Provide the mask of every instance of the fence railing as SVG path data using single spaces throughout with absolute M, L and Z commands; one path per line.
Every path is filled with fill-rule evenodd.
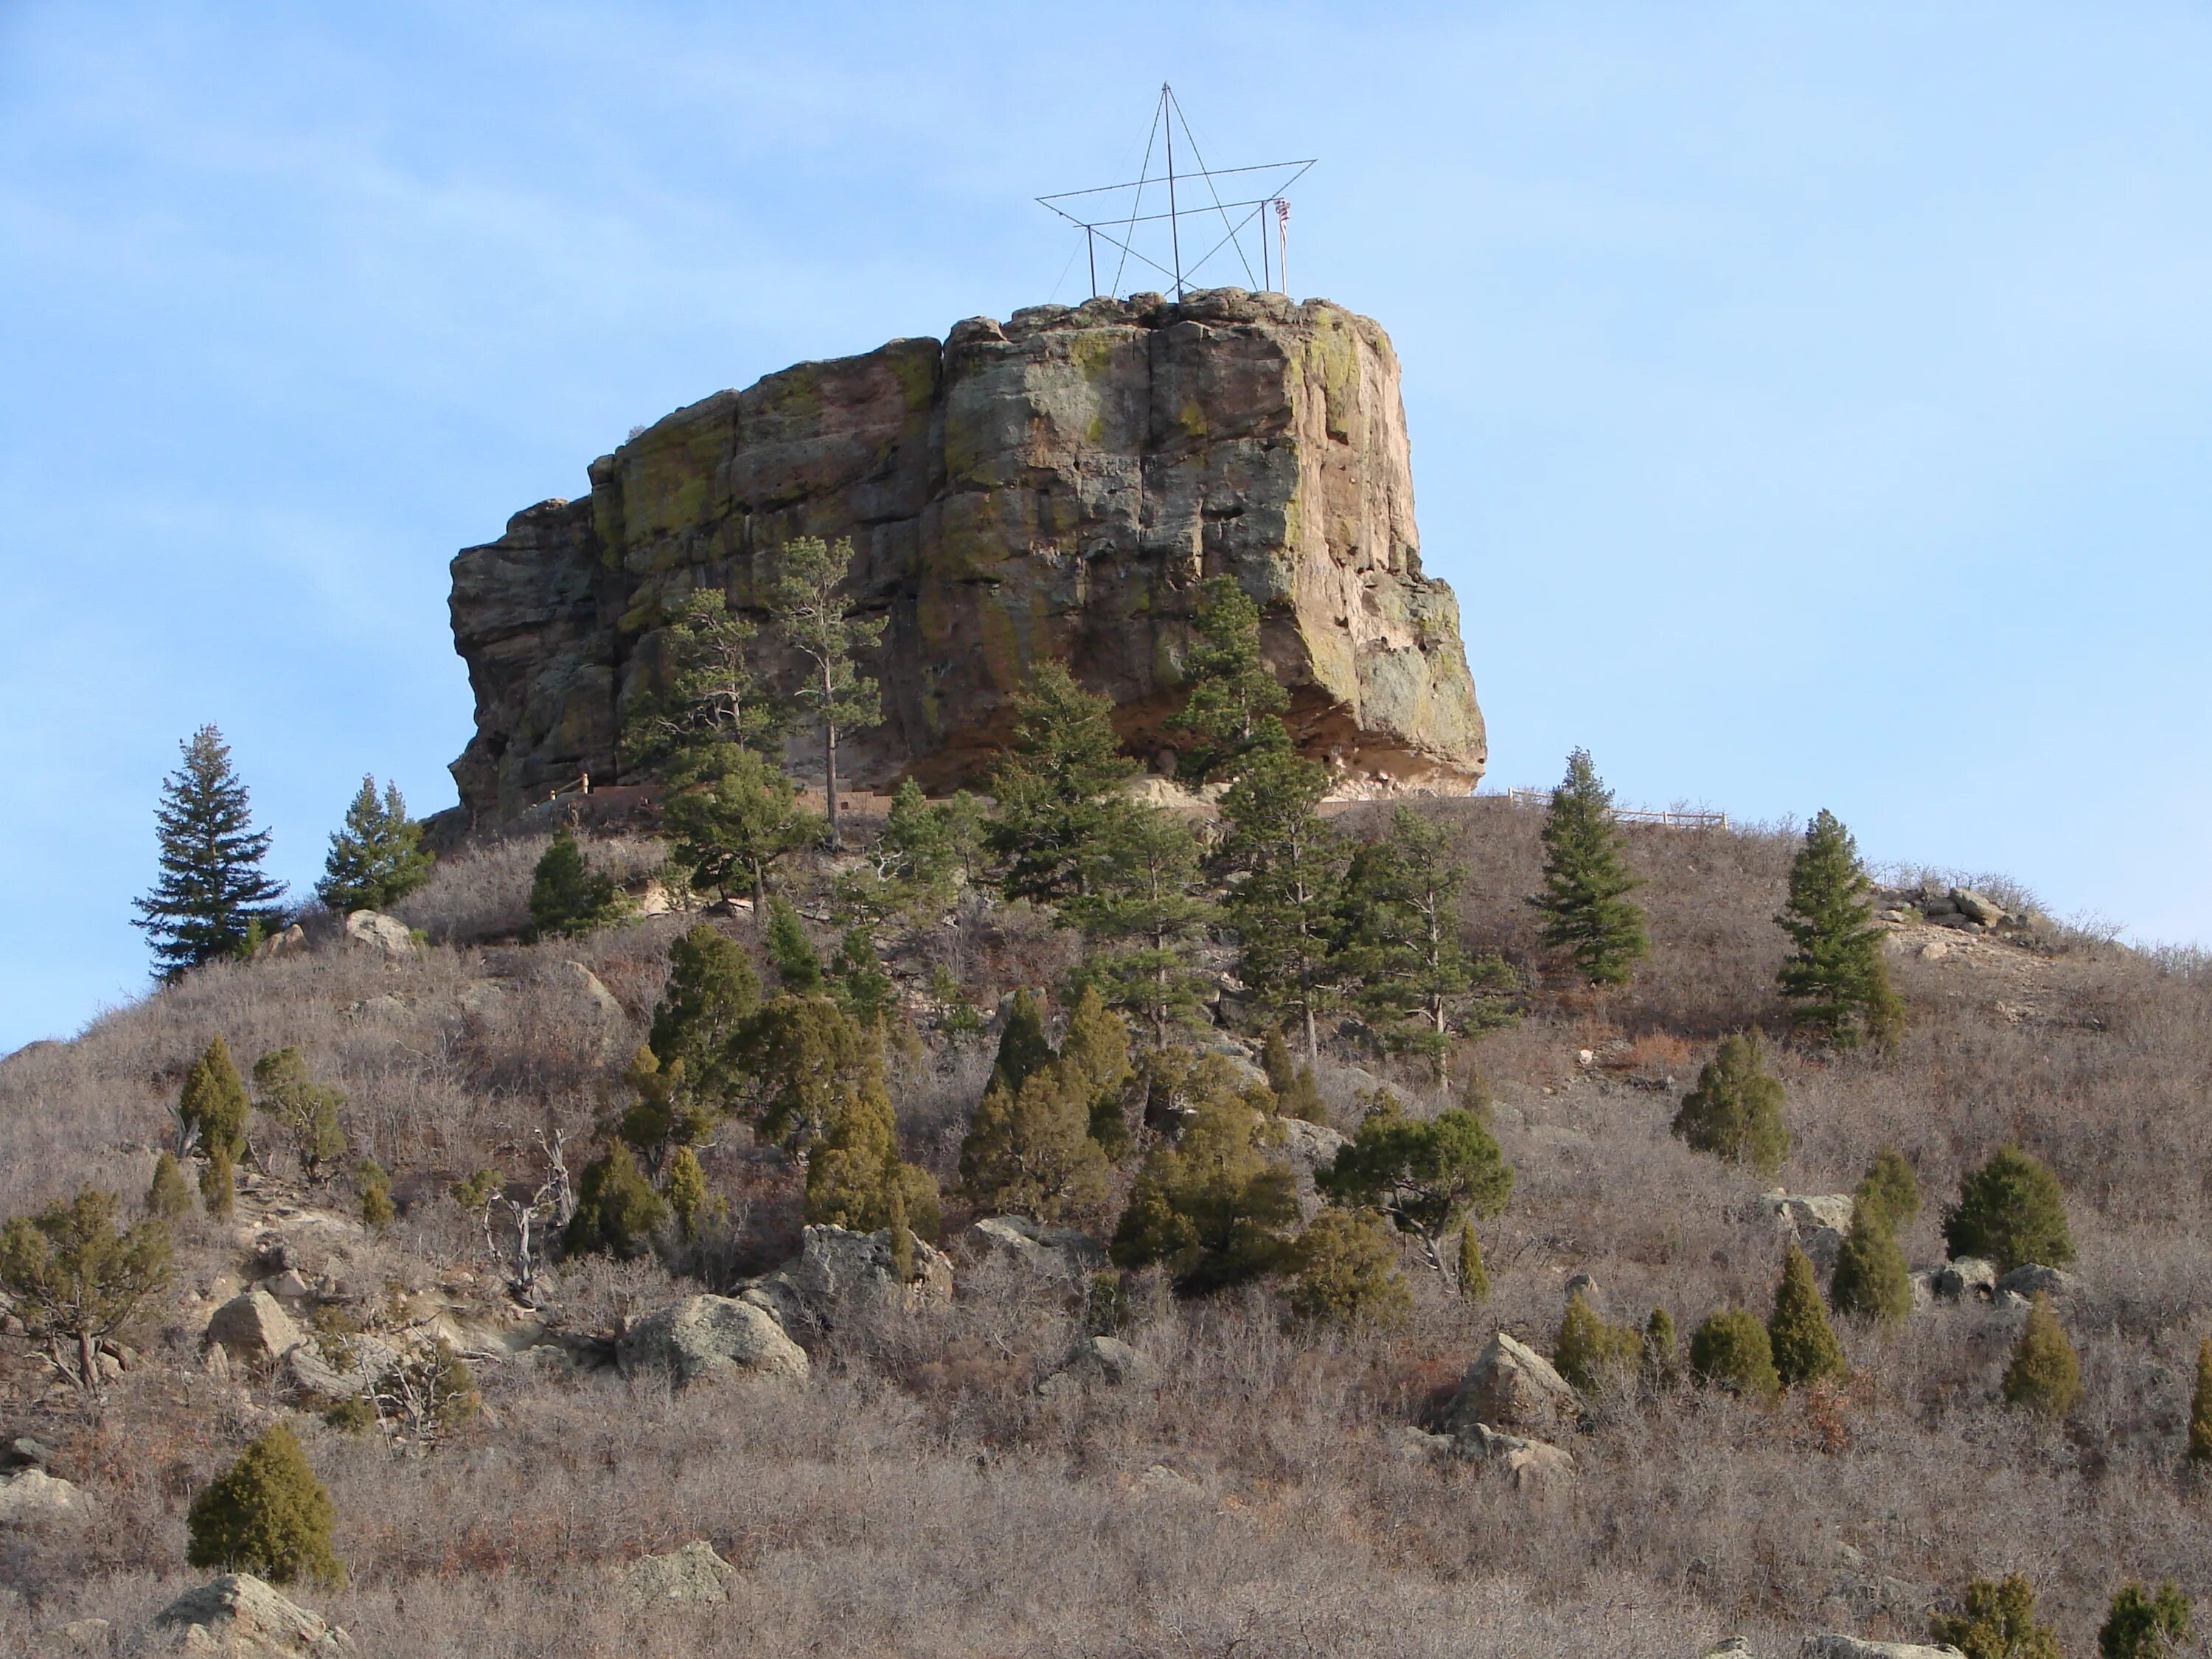
M 1705 830 L 1727 830 L 1729 824 L 1726 811 L 1680 809 L 1647 809 L 1615 807 L 1614 817 L 1623 823 L 1649 823 L 1671 827 Z M 1510 787 L 1505 795 L 1511 804 L 1522 806 L 1549 807 L 1552 792 L 1547 789 Z

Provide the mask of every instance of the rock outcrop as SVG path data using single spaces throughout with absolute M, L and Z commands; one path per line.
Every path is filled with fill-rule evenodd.
M 288 1599 L 264 1582 L 249 1575 L 230 1573 L 179 1596 L 154 1618 L 152 1651 L 237 1656 L 235 1659 L 337 1659 L 356 1650 L 346 1632 Z
M 644 1371 L 666 1374 L 681 1386 L 723 1373 L 804 1382 L 811 1372 L 808 1358 L 769 1312 L 750 1303 L 709 1295 L 698 1295 L 641 1318 L 617 1339 L 617 1360 L 625 1375 Z
M 453 768 L 467 814 L 506 819 L 588 773 L 595 787 L 621 781 L 615 750 L 624 707 L 664 672 L 665 625 L 691 592 L 714 587 L 757 614 L 774 550 L 800 535 L 853 539 L 856 602 L 889 623 L 877 661 L 886 720 L 840 758 L 858 786 L 913 775 L 932 789 L 977 780 L 1010 724 L 1009 696 L 1036 659 L 1056 657 L 1117 705 L 1117 724 L 1132 753 L 1155 755 L 1180 704 L 1191 613 L 1201 579 L 1228 574 L 1261 605 L 1267 658 L 1294 698 L 1289 720 L 1302 746 L 1335 763 L 1347 793 L 1393 786 L 1470 788 L 1486 764 L 1486 738 L 1449 586 L 1422 574 L 1396 356 L 1379 325 L 1328 302 L 1220 289 L 1170 304 L 1154 295 L 1026 308 L 1005 324 L 972 318 L 938 339 L 902 339 L 859 357 L 802 364 L 672 414 L 591 465 L 589 495 L 526 508 L 496 542 L 463 550 L 453 562 L 452 624 L 477 697 L 477 734 Z

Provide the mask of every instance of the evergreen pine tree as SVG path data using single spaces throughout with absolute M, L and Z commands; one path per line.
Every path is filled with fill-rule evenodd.
M 370 1229 L 380 1229 L 389 1225 L 396 1218 L 396 1211 L 386 1173 L 374 1159 L 365 1159 L 356 1169 L 356 1183 L 360 1197 L 362 1223 Z
M 410 817 L 397 783 L 387 783 L 380 799 L 374 776 L 366 774 L 339 830 L 332 833 L 323 878 L 317 884 L 316 895 L 326 908 L 340 915 L 359 909 L 384 910 L 428 881 L 434 859 L 422 845 L 422 826 Z
M 1479 1236 L 1470 1218 L 1462 1223 L 1456 1262 L 1456 1287 L 1461 1298 L 1471 1304 L 1480 1304 L 1489 1300 L 1490 1285 Z
M 1166 1046 L 1170 1028 L 1204 1023 L 1203 977 L 1194 960 L 1212 908 L 1201 895 L 1200 844 L 1193 823 L 1164 809 L 1124 801 L 1109 803 L 1081 866 L 1083 890 L 1066 899 L 1061 913 L 1084 933 L 1092 947 L 1079 972 L 1082 982 L 1097 985 L 1108 1002 L 1149 1025 L 1155 1048 Z
M 2154 1595 L 2133 1580 L 2124 1583 L 2114 1595 L 2098 1638 L 2100 1659 L 2168 1659 L 2181 1653 L 2191 1633 L 2191 1601 L 2172 1580 L 2166 1580 Z
M 897 987 L 885 970 L 867 927 L 856 925 L 848 930 L 827 971 L 829 989 L 842 1008 L 863 1025 L 874 1029 L 887 1018 L 896 1006 Z
M 2053 1630 L 2034 1619 L 2035 1596 L 2026 1577 L 2014 1573 L 2000 1583 L 1973 1581 L 1966 1592 L 1961 1613 L 1936 1616 L 1930 1623 L 1934 1640 L 1955 1645 L 1971 1659 L 2065 1659 Z
M 982 1099 L 961 1148 L 959 1167 L 963 1188 L 980 1212 L 1022 1213 L 1046 1222 L 1090 1211 L 1103 1203 L 1111 1170 L 1105 1153 L 1091 1133 L 1091 1103 L 1079 1079 L 1073 1079 L 1057 1061 L 1031 1073 L 1015 1091 L 994 1079 Z
M 346 1101 L 343 1092 L 332 1085 L 316 1084 L 299 1048 L 288 1047 L 261 1056 L 252 1068 L 259 1109 L 275 1122 L 290 1144 L 307 1180 L 317 1182 L 344 1154 L 348 1142 L 337 1113 Z
M 1018 1091 L 1024 1080 L 1052 1062 L 1056 1054 L 1046 1034 L 1042 1009 L 1026 988 L 1014 993 L 1002 1030 L 993 1073 L 993 1083 L 1012 1092 Z
M 766 596 L 769 615 L 781 642 L 805 660 L 806 672 L 793 688 L 799 704 L 808 711 L 820 735 L 823 747 L 828 844 L 832 853 L 840 850 L 838 749 L 842 736 L 878 725 L 883 718 L 878 682 L 855 668 L 854 656 L 878 647 L 888 618 L 862 618 L 853 601 L 837 592 L 847 581 L 854 551 L 848 538 L 830 545 L 815 537 L 802 537 L 785 545 L 775 563 L 775 577 Z
M 703 1170 L 690 1146 L 679 1146 L 670 1161 L 667 1199 L 670 1208 L 676 1218 L 680 1237 L 687 1243 L 694 1240 L 708 1203 L 708 1190 Z
M 1825 808 L 1808 828 L 1790 874 L 1788 902 L 1776 920 L 1796 944 L 1796 954 L 1780 969 L 1780 993 L 1796 1005 L 1796 1024 L 1834 1048 L 1850 1048 L 1865 1040 L 1885 1050 L 1893 1048 L 1903 1024 L 1903 1006 L 1891 985 L 1883 951 L 1884 931 L 1874 922 L 1869 882 L 1850 833 Z
M 1085 867 L 1109 820 L 1127 804 L 1108 797 L 1108 792 L 1137 769 L 1122 754 L 1112 722 L 1112 702 L 1084 690 L 1058 660 L 1040 659 L 1014 703 L 1015 721 L 1011 742 L 1000 757 L 990 786 L 998 806 L 984 836 L 990 850 L 1006 863 L 1004 887 L 1007 897 L 1054 902 L 1082 890 Z
M 1767 1326 L 1747 1309 L 1717 1310 L 1704 1321 L 1692 1336 L 1689 1356 L 1692 1372 L 1701 1383 L 1769 1401 L 1781 1393 L 1782 1384 L 1775 1366 Z
M 1370 1210 L 1323 1209 L 1289 1247 L 1285 1262 L 1292 1275 L 1285 1302 L 1291 1319 L 1297 1323 L 1346 1328 L 1390 1328 L 1404 1322 L 1413 1309 L 1411 1293 L 1397 1269 L 1397 1250 L 1387 1224 Z
M 1599 1395 L 1633 1377 L 1639 1365 L 1643 1346 L 1640 1334 L 1632 1327 L 1612 1324 L 1593 1310 L 1579 1289 L 1568 1300 L 1555 1343 L 1553 1363 L 1562 1379 L 1584 1395 Z
M 687 868 L 693 886 L 724 896 L 742 888 L 752 896 L 756 930 L 765 930 L 769 912 L 767 888 L 769 872 L 785 857 L 815 841 L 822 832 L 822 820 L 800 808 L 793 782 L 776 764 L 753 750 L 730 742 L 680 751 L 668 764 L 662 824 L 675 860 Z
M 626 1259 L 640 1255 L 650 1243 L 651 1237 L 666 1218 L 667 1207 L 635 1161 L 629 1146 L 618 1139 L 603 1156 L 585 1166 L 577 1183 L 575 1210 L 563 1236 L 563 1249 L 570 1255 L 602 1253 Z
M 1442 1242 L 1468 1216 L 1494 1216 L 1504 1209 L 1511 1191 L 1514 1175 L 1490 1131 L 1466 1112 L 1452 1109 L 1428 1120 L 1407 1120 L 1388 1097 L 1380 1108 L 1370 1112 L 1351 1142 L 1339 1149 L 1333 1162 L 1315 1173 L 1316 1188 L 1334 1203 L 1378 1210 L 1400 1229 L 1418 1237 L 1437 1276 L 1447 1278 Z
M 270 835 L 253 828 L 247 790 L 232 769 L 228 747 L 211 724 L 182 744 L 183 763 L 164 781 L 156 817 L 160 873 L 151 893 L 133 902 L 139 916 L 132 922 L 148 936 L 160 978 L 170 981 L 210 960 L 241 953 L 253 923 L 274 921 L 284 889 L 262 870 Z
M 1917 1177 L 1910 1163 L 1893 1146 L 1884 1146 L 1877 1153 L 1855 1192 L 1855 1215 L 1862 1215 L 1877 1209 L 1893 1232 L 1908 1227 L 1919 1213 L 1922 1199 Z
M 742 1080 L 735 1051 L 746 1022 L 757 1012 L 760 1001 L 759 979 L 746 949 L 708 923 L 700 922 L 670 943 L 668 977 L 647 1036 L 647 1046 L 666 1063 L 684 1065 L 686 1087 L 702 1102 L 716 1111 L 728 1110 Z
M 571 829 L 564 825 L 557 831 L 536 865 L 529 899 L 533 938 L 580 936 L 614 919 L 620 910 L 620 898 L 611 878 L 592 873 Z
M 304 1578 L 326 1585 L 342 1585 L 346 1573 L 331 1545 L 335 1508 L 291 1430 L 280 1421 L 252 1442 L 239 1460 L 195 1498 L 188 1513 L 187 1561 L 195 1567 L 248 1572 L 280 1586 Z
M 1221 803 L 1231 825 L 1221 856 L 1227 871 L 1240 876 L 1224 908 L 1239 939 L 1241 976 L 1273 1014 L 1300 1022 L 1309 1062 L 1318 1061 L 1319 1016 L 1337 1002 L 1335 938 L 1344 860 L 1340 839 L 1316 811 L 1328 785 L 1326 768 L 1297 756 L 1286 743 L 1258 750 Z
M 1205 580 L 1193 619 L 1195 639 L 1185 665 L 1189 690 L 1184 708 L 1170 730 L 1181 733 L 1186 744 L 1177 769 L 1183 778 L 1196 784 L 1235 776 L 1246 756 L 1272 738 L 1269 718 L 1288 708 L 1289 697 L 1262 657 L 1260 633 L 1261 610 L 1232 578 L 1223 576 Z
M 2196 1378 L 2191 1401 L 2187 1441 L 2187 1454 L 2190 1463 L 2201 1467 L 2212 1463 L 2212 1338 L 2201 1338 L 2197 1361 Z
M 1913 1304 L 1912 1288 L 1905 1259 L 1893 1236 L 1886 1204 L 1861 1204 L 1856 1210 L 1852 1222 L 1839 1250 L 1831 1279 L 1830 1296 L 1838 1313 L 1892 1325 L 1909 1316 Z
M 1850 1371 L 1847 1358 L 1829 1321 L 1814 1268 L 1794 1238 L 1785 1244 L 1784 1266 L 1768 1325 L 1771 1357 L 1778 1376 L 1784 1389 L 1844 1376 Z
M 805 1152 L 826 1134 L 844 1099 L 861 1092 L 883 1092 L 881 1042 L 827 997 L 803 997 L 785 994 L 770 1000 L 746 1025 L 738 1052 L 747 1078 L 746 1104 L 758 1135 L 797 1154 Z
M 635 698 L 624 713 L 620 757 L 626 770 L 661 771 L 685 753 L 720 745 L 735 745 L 765 753 L 777 749 L 785 722 L 778 700 L 766 695 L 756 668 L 757 626 L 730 608 L 726 593 L 711 589 L 690 594 L 659 636 L 661 685 Z
M 1478 1036 L 1510 1023 L 1515 1015 L 1505 1000 L 1519 988 L 1519 975 L 1494 951 L 1475 957 L 1460 943 L 1458 897 L 1466 874 L 1443 823 L 1402 805 L 1395 811 L 1386 836 L 1360 847 L 1351 862 L 1346 882 L 1346 957 L 1363 1012 L 1390 1048 L 1425 1058 L 1441 1091 L 1448 1080 L 1448 1056 L 1454 1036 Z
M 810 996 L 821 993 L 825 983 L 823 963 L 794 907 L 780 895 L 771 900 L 766 949 L 783 991 L 793 995 Z
M 1703 1067 L 1696 1087 L 1686 1095 L 1672 1124 L 1672 1133 L 1694 1148 L 1766 1173 L 1778 1168 L 1787 1156 L 1790 1142 L 1783 1112 L 1786 1097 L 1784 1085 L 1765 1070 L 1759 1032 L 1754 1028 L 1723 1040 L 1714 1060 Z
M 643 1159 L 648 1176 L 656 1180 L 672 1151 L 698 1144 L 711 1132 L 718 1113 L 689 1088 L 684 1060 L 677 1058 L 663 1066 L 648 1044 L 635 1050 L 623 1079 L 634 1095 L 634 1103 L 616 1121 L 616 1137 Z
M 98 1345 L 125 1327 L 170 1282 L 171 1244 L 167 1226 L 160 1219 L 145 1220 L 126 1229 L 118 1225 L 120 1203 L 116 1196 L 85 1185 L 70 1202 L 53 1204 L 35 1216 L 13 1218 L 0 1232 L 0 1294 L 5 1294 L 17 1333 L 42 1346 L 54 1367 L 96 1405 L 102 1391 Z
M 252 1103 L 222 1036 L 218 1033 L 187 1073 L 175 1114 L 184 1145 L 211 1158 L 218 1153 L 233 1162 L 246 1150 L 246 1129 Z
M 198 1180 L 202 1206 L 210 1219 L 228 1220 L 234 1212 L 235 1193 L 235 1165 L 228 1152 L 219 1148 L 202 1164 Z
M 192 1213 L 193 1197 L 175 1156 L 165 1148 L 159 1155 L 145 1200 L 145 1209 L 150 1218 L 163 1220 L 176 1220 Z
M 1115 1265 L 1131 1271 L 1158 1263 L 1168 1268 L 1179 1295 L 1200 1296 L 1245 1282 L 1277 1269 L 1285 1250 L 1285 1231 L 1297 1219 L 1296 1193 L 1287 1170 L 1267 1158 L 1258 1145 L 1263 1120 L 1241 1096 L 1223 1086 L 1206 1089 L 1196 1100 L 1180 1139 L 1155 1146 L 1140 1169 L 1109 1248 Z
M 1270 1088 L 1279 1098 L 1287 1096 L 1295 1085 L 1296 1066 L 1280 1027 L 1269 1027 L 1263 1040 L 1260 1066 Z
M 1964 1179 L 1958 1202 L 1945 1210 L 1942 1225 L 1951 1257 L 1976 1256 L 1995 1261 L 2001 1273 L 2029 1263 L 2060 1267 L 2074 1261 L 2075 1253 L 2065 1211 L 2063 1188 L 2048 1166 L 2015 1146 L 2002 1146 L 1983 1168 Z
M 1132 1139 L 1123 1114 L 1123 1099 L 1133 1074 L 1130 1061 L 1127 1025 L 1120 1014 L 1105 1006 L 1095 987 L 1084 988 L 1070 1017 L 1056 1063 L 1065 1079 L 1083 1103 L 1090 1134 L 1110 1160 L 1118 1159 L 1127 1149 Z
M 1570 755 L 1565 779 L 1553 790 L 1541 838 L 1544 849 L 1544 892 L 1528 901 L 1547 918 L 1541 936 L 1547 947 L 1565 951 L 1584 977 L 1600 985 L 1626 984 L 1650 948 L 1643 912 L 1626 895 L 1644 884 L 1626 862 L 1624 837 L 1614 816 L 1612 794 L 1596 776 L 1588 751 L 1578 748 Z
M 2081 1393 L 2078 1357 L 2045 1294 L 2038 1293 L 2032 1304 L 2002 1384 L 2006 1401 L 2055 1421 L 2063 1419 Z
M 895 1116 L 879 1079 L 842 1096 L 834 1105 L 823 1138 L 809 1158 L 804 1214 L 809 1224 L 832 1224 L 866 1233 L 890 1228 L 895 1248 L 899 1232 L 905 1230 L 933 1239 L 939 1226 L 939 1202 L 935 1182 L 927 1171 L 901 1158 Z

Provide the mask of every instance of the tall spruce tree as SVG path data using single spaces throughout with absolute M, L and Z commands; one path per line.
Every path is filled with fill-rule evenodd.
M 1255 748 L 1279 741 L 1279 723 L 1271 718 L 1288 707 L 1289 696 L 1263 659 L 1260 634 L 1261 610 L 1232 578 L 1223 576 L 1205 580 L 1192 623 L 1195 639 L 1186 664 L 1189 690 L 1185 705 L 1170 730 L 1181 735 L 1185 744 L 1177 769 L 1187 781 L 1199 783 L 1235 776 Z
M 1106 817 L 1085 864 L 1084 891 L 1065 902 L 1062 914 L 1081 929 L 1093 947 L 1079 970 L 1079 982 L 1097 985 L 1107 1003 L 1143 1021 L 1151 1029 L 1154 1047 L 1165 1047 L 1171 1028 L 1195 1024 L 1203 1018 L 1202 977 L 1194 960 L 1212 908 L 1201 894 L 1201 844 L 1191 823 L 1164 809 L 1123 802 Z
M 862 617 L 849 598 L 840 594 L 854 556 L 849 538 L 828 546 L 819 538 L 804 537 L 784 546 L 775 562 L 775 577 L 767 594 L 768 611 L 781 642 L 805 659 L 806 672 L 793 688 L 799 702 L 809 714 L 820 735 L 823 760 L 828 845 L 832 852 L 841 850 L 837 760 L 841 737 L 881 723 L 881 702 L 877 680 L 859 672 L 854 658 L 878 646 L 887 619 Z
M 339 829 L 331 834 L 324 876 L 316 887 L 317 896 L 326 908 L 341 915 L 357 909 L 383 910 L 427 883 L 435 857 L 422 846 L 422 826 L 410 817 L 397 783 L 386 783 L 380 799 L 374 775 L 366 774 Z
M 1478 1036 L 1511 1023 L 1515 1015 L 1507 999 L 1519 988 L 1519 975 L 1494 951 L 1475 957 L 1459 940 L 1458 896 L 1466 875 L 1446 826 L 1437 819 L 1401 805 L 1383 838 L 1363 845 L 1352 857 L 1346 883 L 1346 947 L 1362 1010 L 1391 1048 L 1419 1054 L 1429 1065 L 1440 1092 L 1449 1082 L 1448 1060 L 1454 1036 Z
M 276 921 L 284 889 L 263 870 L 270 834 L 253 827 L 247 788 L 233 770 L 229 750 L 216 727 L 208 724 L 180 745 L 184 761 L 164 781 L 156 817 L 160 872 L 151 893 L 132 902 L 138 915 L 132 923 L 148 936 L 159 977 L 167 981 L 214 959 L 241 953 L 258 922 L 265 927 Z
M 1780 993 L 1796 1005 L 1796 1024 L 1832 1048 L 1852 1048 L 1865 1041 L 1885 1051 L 1893 1048 L 1903 1026 L 1903 1006 L 1889 980 L 1883 949 L 1884 931 L 1874 921 L 1869 882 L 1859 860 L 1854 838 L 1832 813 L 1823 808 L 1808 827 L 1790 874 L 1788 900 L 1776 920 L 1797 947 L 1778 974 Z
M 1258 749 L 1221 804 L 1231 823 L 1220 860 L 1236 881 L 1224 908 L 1240 944 L 1242 976 L 1272 1014 L 1299 1022 L 1309 1060 L 1318 1060 L 1319 1015 L 1336 1004 L 1338 903 L 1345 864 L 1341 840 L 1316 810 L 1328 785 L 1326 768 L 1297 755 L 1286 744 Z
M 1085 691 L 1058 660 L 1042 659 L 1013 701 L 1015 720 L 1011 742 L 998 761 L 991 785 L 998 807 L 984 834 L 988 848 L 1005 863 L 1004 886 L 1007 896 L 1052 902 L 1082 891 L 1085 871 L 1099 837 L 1126 803 L 1108 798 L 1108 791 L 1135 771 L 1135 763 L 1123 757 L 1111 721 L 1112 701 Z
M 1650 948 L 1643 911 L 1626 896 L 1644 884 L 1626 861 L 1625 840 L 1613 813 L 1612 795 L 1595 774 L 1589 751 L 1577 748 L 1570 756 L 1564 781 L 1553 790 L 1541 837 L 1544 851 L 1544 892 L 1528 900 L 1547 919 L 1541 936 L 1547 947 L 1565 951 L 1585 978 L 1601 985 L 1626 984 Z

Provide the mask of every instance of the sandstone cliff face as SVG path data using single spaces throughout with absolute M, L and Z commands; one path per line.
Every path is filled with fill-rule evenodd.
M 453 769 L 471 814 L 507 817 L 588 771 L 595 785 L 617 781 L 615 747 L 624 702 L 661 672 L 665 621 L 695 588 L 720 586 L 737 607 L 755 607 L 775 549 L 802 534 L 853 540 L 857 601 L 889 622 L 878 661 L 886 721 L 852 745 L 853 781 L 882 785 L 910 772 L 933 790 L 979 780 L 1009 722 L 1009 696 L 1040 656 L 1064 659 L 1084 684 L 1110 696 L 1131 751 L 1152 757 L 1181 701 L 1190 611 L 1202 579 L 1227 574 L 1262 605 L 1267 657 L 1294 698 L 1290 725 L 1303 746 L 1340 768 L 1345 789 L 1471 787 L 1486 763 L 1485 735 L 1448 586 L 1421 574 L 1397 360 L 1380 326 L 1332 304 L 1224 289 L 1171 304 L 1144 295 L 958 323 L 945 340 L 901 339 L 860 357 L 800 365 L 674 413 L 590 466 L 591 495 L 525 509 L 499 539 L 454 559 L 452 623 L 477 696 L 477 735 Z

